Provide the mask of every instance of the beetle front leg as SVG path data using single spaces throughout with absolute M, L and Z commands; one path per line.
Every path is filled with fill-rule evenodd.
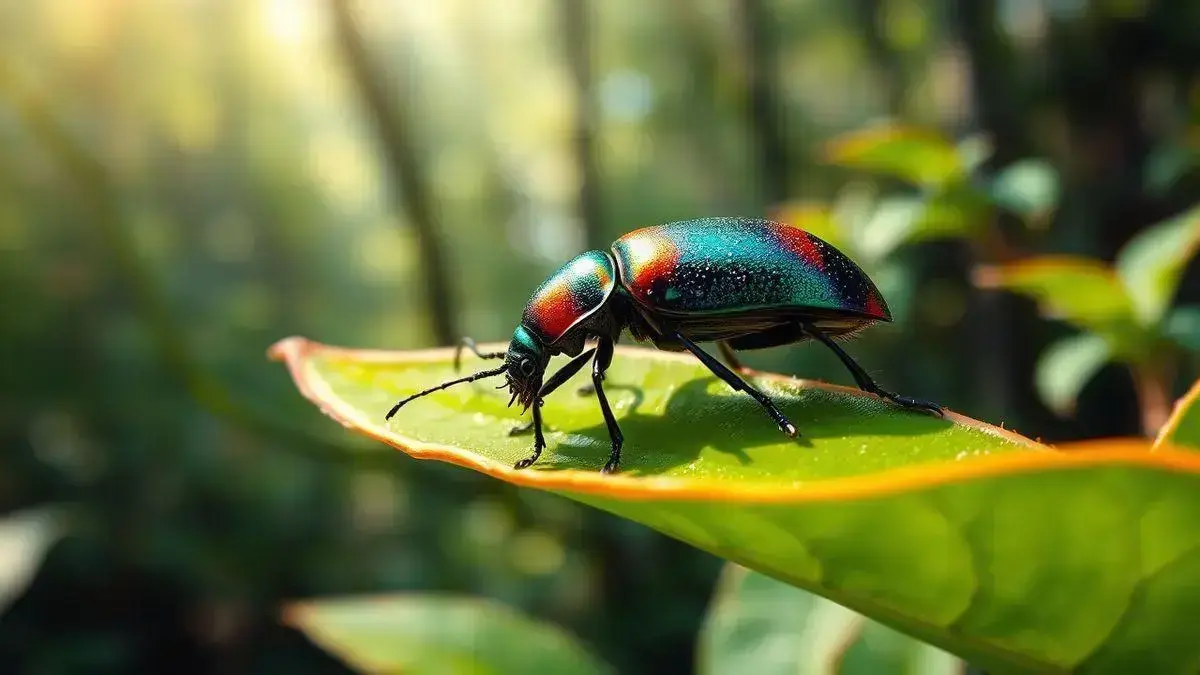
M 533 454 L 525 459 L 520 460 L 514 464 L 514 469 L 520 470 L 528 467 L 537 461 L 546 445 L 546 443 L 543 435 L 541 413 L 540 409 L 541 405 L 541 401 L 537 399 L 532 407 L 532 424 L 535 435 L 535 445 Z
M 944 416 L 944 408 L 938 404 L 890 392 L 879 387 L 865 370 L 847 353 L 821 330 L 810 324 L 805 324 L 803 330 L 835 353 L 851 373 L 860 389 L 890 401 L 904 408 L 927 412 L 940 416 Z
M 602 473 L 612 473 L 616 471 L 619 465 L 623 440 L 623 435 L 616 421 L 604 391 L 602 383 L 604 379 L 605 372 L 611 363 L 613 352 L 613 344 L 611 340 L 604 339 L 599 343 L 593 363 L 592 376 L 592 381 L 611 440 L 611 449 L 610 458 L 602 469 Z
M 542 399 L 554 391 L 573 376 L 591 357 L 596 349 L 590 349 L 577 356 L 557 371 L 542 385 L 537 396 L 536 406 L 540 406 Z M 530 421 L 517 425 L 510 429 L 509 436 L 521 435 L 534 427 L 534 421 Z

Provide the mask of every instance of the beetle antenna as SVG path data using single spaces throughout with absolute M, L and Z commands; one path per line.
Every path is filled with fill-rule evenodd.
M 468 349 L 477 357 L 487 360 L 504 358 L 506 355 L 506 351 L 492 352 L 481 352 L 473 339 L 469 337 L 462 337 L 455 349 L 453 364 L 456 371 L 461 367 L 461 356 L 464 348 Z
M 410 396 L 400 401 L 392 407 L 385 417 L 385 421 L 389 419 L 404 405 L 413 400 L 438 391 L 443 390 L 455 385 L 470 382 L 501 374 L 507 370 L 507 363 L 495 369 L 483 371 L 468 376 L 443 383 Z

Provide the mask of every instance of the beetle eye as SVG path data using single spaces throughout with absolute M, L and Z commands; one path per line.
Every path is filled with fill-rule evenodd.
M 520 362 L 519 367 L 523 375 L 527 376 L 531 376 L 535 369 L 534 364 L 529 359 L 525 359 Z

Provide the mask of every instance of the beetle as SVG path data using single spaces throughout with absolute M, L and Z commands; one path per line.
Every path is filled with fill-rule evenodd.
M 626 329 L 637 342 L 649 342 L 662 351 L 688 351 L 727 385 L 752 397 L 787 437 L 796 437 L 797 429 L 771 399 L 737 374 L 746 372 L 734 352 L 767 348 L 814 340 L 833 351 L 850 372 L 858 387 L 904 408 L 943 415 L 940 405 L 883 390 L 835 340 L 851 338 L 872 324 L 893 320 L 882 294 L 859 266 L 830 244 L 797 227 L 761 218 L 722 217 L 671 222 L 635 230 L 617 239 L 608 251 L 592 250 L 579 254 L 556 271 L 533 292 L 506 351 L 484 353 L 468 337 L 462 340 L 454 362 L 464 346 L 483 359 L 502 359 L 501 366 L 437 385 L 399 401 L 386 415 L 387 420 L 412 400 L 455 385 L 503 374 L 513 402 L 532 412 L 531 422 L 514 431 L 534 428 L 534 453 L 513 465 L 520 470 L 535 463 L 545 447 L 541 411 L 543 400 L 591 361 L 591 381 L 611 439 L 611 454 L 602 471 L 609 474 L 619 467 L 623 437 L 604 392 L 603 381 L 614 354 L 614 344 Z M 573 358 L 543 382 L 550 357 L 562 354 Z M 697 346 L 700 342 L 715 342 L 726 364 Z

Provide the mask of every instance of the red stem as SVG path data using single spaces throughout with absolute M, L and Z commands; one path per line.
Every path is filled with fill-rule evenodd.
M 1172 399 L 1170 393 L 1169 360 L 1161 359 L 1131 366 L 1139 404 L 1143 435 L 1153 439 L 1168 419 L 1172 408 Z

